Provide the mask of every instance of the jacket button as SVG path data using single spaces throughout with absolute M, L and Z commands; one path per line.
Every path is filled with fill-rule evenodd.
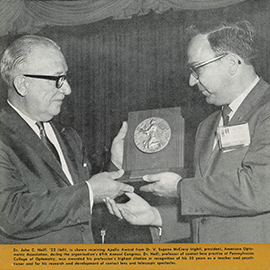
M 81 222 L 81 219 L 79 218 L 77 218 L 76 222 L 79 223 Z
M 68 219 L 67 222 L 68 225 L 71 225 L 72 224 L 72 220 L 70 219 Z
M 202 224 L 204 224 L 208 221 L 207 220 L 206 218 L 202 218 L 201 221 Z

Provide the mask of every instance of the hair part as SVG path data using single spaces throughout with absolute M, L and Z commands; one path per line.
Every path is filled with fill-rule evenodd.
M 13 87 L 13 82 L 15 77 L 20 74 L 20 70 L 23 66 L 29 59 L 34 49 L 38 47 L 51 48 L 55 49 L 60 50 L 60 48 L 55 42 L 48 38 L 34 35 L 25 35 L 15 40 L 5 51 L 1 60 L 0 65 L 1 75 L 3 79 L 9 87 Z

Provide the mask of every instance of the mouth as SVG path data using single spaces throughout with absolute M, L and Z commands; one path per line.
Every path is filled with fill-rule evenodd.
M 199 89 L 199 90 L 204 96 L 208 96 L 210 93 L 204 86 L 200 86 Z
M 63 101 L 63 99 L 57 99 L 52 101 L 55 102 L 62 103 Z
M 210 93 L 206 90 L 201 90 L 201 92 L 204 96 L 208 96 L 209 94 Z

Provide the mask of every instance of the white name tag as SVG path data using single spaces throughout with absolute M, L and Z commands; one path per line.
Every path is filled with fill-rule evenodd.
M 248 123 L 243 124 L 234 126 L 221 126 L 217 128 L 217 134 L 218 138 L 219 146 L 224 152 L 233 150 L 240 147 L 246 146 L 250 144 L 250 136 Z

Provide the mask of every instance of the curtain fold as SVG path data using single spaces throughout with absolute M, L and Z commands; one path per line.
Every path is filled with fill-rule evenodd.
M 18 0 L 15 0 L 11 1 L 1 1 L 0 4 L 0 26 L 1 24 L 0 31 L 0 36 L 6 35 L 9 32 L 13 29 L 13 23 L 23 14 L 25 9 L 24 6 L 24 1 Z
M 66 1 L 14 0 L 6 0 L 0 2 L 0 21 L 1 25 L 0 32 L 0 37 L 9 33 L 7 32 L 20 33 L 34 33 L 38 31 L 46 25 L 52 25 L 67 26 L 87 24 L 111 17 L 115 19 L 126 19 L 130 18 L 134 15 L 144 15 L 152 11 L 159 14 L 171 9 L 178 10 L 189 9 L 194 10 L 220 8 L 245 1 L 246 0 L 88 0 Z

